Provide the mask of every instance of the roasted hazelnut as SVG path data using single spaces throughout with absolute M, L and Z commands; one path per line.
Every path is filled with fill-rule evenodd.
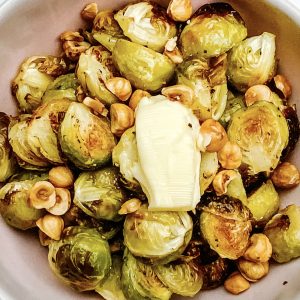
M 126 79 L 122 77 L 113 77 L 115 78 L 108 79 L 105 83 L 107 89 L 120 99 L 122 101 L 127 101 L 130 97 L 132 92 L 132 88 L 130 83 L 129 80 Z
M 237 177 L 237 172 L 233 170 L 223 170 L 216 174 L 216 175 L 213 180 L 213 187 L 218 197 L 219 196 L 226 194 L 228 185 L 233 179 Z
M 54 215 L 63 215 L 67 212 L 70 207 L 71 203 L 71 196 L 69 190 L 68 190 L 64 188 L 55 188 L 56 196 L 56 200 L 55 204 L 51 208 L 47 209 L 47 211 Z
M 257 233 L 259 234 L 254 234 L 250 237 L 249 241 L 249 245 L 245 252 L 243 256 L 246 259 L 250 261 L 257 262 L 266 262 L 271 258 L 272 252 L 272 246 L 267 236 L 261 233 Z
M 249 261 L 243 258 L 239 258 L 238 262 L 237 260 L 237 265 L 240 272 L 243 277 L 249 281 L 254 282 L 258 281 L 260 279 L 266 275 L 269 271 L 269 263 L 267 262 L 255 262 Z
M 168 15 L 175 21 L 184 22 L 188 20 L 191 16 L 192 14 L 192 9 L 193 11 L 191 0 L 171 0 L 168 6 L 167 11 Z
M 94 2 L 86 5 L 84 9 L 81 11 L 81 15 L 83 19 L 89 21 L 93 21 L 95 18 L 98 12 L 98 8 L 97 3 L 94 3 Z
M 84 40 L 83 36 L 78 32 L 68 31 L 65 32 L 60 35 L 60 38 L 63 42 L 68 41 L 72 41 L 83 42 Z
M 288 162 L 283 162 L 276 168 L 271 176 L 271 179 L 274 185 L 279 188 L 287 189 L 292 188 L 296 186 L 300 183 L 300 175 L 298 170 L 296 166 Z
M 52 239 L 55 240 L 60 240 L 60 237 L 62 232 L 64 228 L 64 223 L 63 219 L 59 216 L 55 216 L 50 214 L 48 214 L 43 217 L 37 220 L 36 223 L 37 227 L 48 236 Z
M 245 94 L 245 101 L 247 106 L 250 106 L 256 102 L 259 101 L 263 100 L 271 102 L 272 97 L 272 93 L 269 87 L 265 85 L 254 85 L 247 90 Z
M 121 136 L 126 130 L 134 125 L 134 113 L 132 109 L 128 106 L 124 104 L 119 103 L 115 103 L 110 106 L 111 127 L 111 132 L 117 136 Z
M 242 158 L 242 153 L 240 148 L 236 143 L 229 141 L 227 141 L 224 146 L 218 153 L 218 159 L 222 167 L 226 169 L 234 169 L 238 168 L 241 164 Z
M 129 101 L 129 107 L 133 110 L 135 110 L 139 103 L 143 97 L 151 97 L 150 93 L 147 93 L 149 92 L 143 90 L 137 89 L 132 94 Z
M 91 98 L 92 97 L 85 97 L 82 103 L 89 107 L 91 110 L 92 108 L 93 113 L 97 115 L 107 116 L 108 115 L 108 111 L 105 107 L 104 104 L 101 103 L 100 100 Z
M 56 166 L 58 167 L 53 167 L 49 172 L 49 180 L 55 187 L 62 188 L 71 188 L 74 182 L 74 177 L 72 172 L 68 167 L 62 166 Z
M 282 75 L 277 74 L 273 79 L 276 87 L 276 88 L 280 90 L 286 99 L 290 97 L 292 93 L 292 87 L 289 81 Z
M 200 133 L 204 135 L 209 135 L 211 138 L 210 144 L 207 146 L 206 151 L 209 152 L 217 152 L 223 148 L 225 144 L 228 140 L 227 134 L 225 130 L 222 125 L 218 122 L 212 119 L 207 119 L 201 124 Z
M 250 288 L 250 283 L 238 272 L 234 272 L 225 280 L 224 284 L 224 288 L 229 292 L 236 295 L 241 293 L 245 291 Z
M 140 207 L 142 203 L 139 199 L 135 198 L 133 198 L 127 201 L 123 204 L 122 205 L 118 213 L 122 215 L 125 214 L 131 213 L 137 211 Z
M 182 103 L 184 105 L 188 107 L 191 107 L 193 103 L 194 91 L 189 87 L 185 85 L 179 84 L 177 85 L 175 85 L 163 88 L 161 92 L 161 93 L 169 99 L 173 101 L 178 101 Z
M 29 197 L 30 205 L 37 209 L 49 208 L 53 206 L 55 204 L 56 198 L 55 188 L 50 182 L 46 181 L 38 181 L 40 182 L 36 182 L 30 190 Z

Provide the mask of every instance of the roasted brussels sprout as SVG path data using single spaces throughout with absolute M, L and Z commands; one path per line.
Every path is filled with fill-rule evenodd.
M 10 182 L 3 186 L 0 190 L 0 213 L 7 224 L 18 229 L 25 230 L 36 226 L 36 222 L 39 218 L 43 216 L 44 211 L 39 209 L 34 208 L 29 205 L 29 191 L 37 179 L 38 181 L 38 177 L 34 180 L 24 180 L 19 182 L 17 181 Z
M 112 266 L 109 273 L 108 277 L 104 282 L 99 284 L 95 289 L 95 291 L 99 294 L 106 300 L 126 300 L 122 290 L 121 282 L 122 262 L 123 264 L 122 259 L 121 257 L 117 255 L 113 255 L 112 258 Z
M 112 52 L 113 49 L 117 40 L 121 38 L 125 38 L 123 32 L 118 23 L 114 18 L 115 12 L 111 10 L 107 10 L 103 11 L 100 11 L 96 16 L 93 22 L 93 28 L 92 33 L 95 40 L 96 40 L 106 48 L 110 51 Z
M 8 116 L 4 113 L 0 112 L 0 183 L 5 181 L 12 175 L 13 175 L 16 170 L 16 161 L 13 155 L 10 145 L 8 141 L 8 126 L 10 121 Z
M 243 254 L 246 249 L 251 230 L 250 212 L 247 207 L 243 205 L 241 201 L 225 196 L 217 197 L 217 201 L 212 201 L 208 203 L 203 203 L 201 207 L 202 211 L 200 218 L 200 229 L 205 239 L 213 250 L 217 252 L 222 258 L 236 259 L 243 255 Z
M 193 15 L 189 24 L 185 26 L 180 36 L 180 40 L 181 50 L 184 56 L 187 57 L 191 56 L 208 58 L 218 56 L 226 52 L 246 38 L 247 34 L 247 30 L 241 17 L 228 3 L 213 3 L 204 5 L 197 10 Z
M 111 258 L 109 246 L 107 241 L 103 240 L 101 236 L 95 228 L 86 228 L 82 226 L 74 226 L 65 229 L 62 234 L 61 240 L 52 242 L 49 246 L 48 261 L 51 268 L 55 275 L 68 285 L 79 291 L 83 291 L 94 290 L 100 283 L 104 281 L 109 273 L 111 266 Z
M 124 261 L 122 269 L 122 274 L 121 278 L 122 288 L 126 299 L 137 300 L 147 300 L 151 299 L 156 300 L 167 300 L 171 298 L 172 293 L 160 280 L 154 271 L 152 266 L 145 264 L 138 260 L 126 249 L 124 255 Z
M 129 251 L 136 256 L 142 257 L 146 260 L 156 264 L 163 263 L 167 263 L 176 259 L 182 254 L 190 240 L 192 235 L 193 221 L 187 212 L 158 212 L 148 211 L 147 205 L 143 205 L 135 212 L 127 215 L 125 220 L 123 232 L 124 236 L 124 242 Z
M 235 177 L 230 181 L 227 187 L 226 195 L 233 198 L 238 199 L 245 205 L 247 204 L 247 198 L 246 191 L 243 184 L 242 178 L 240 173 L 236 171 L 235 173 Z
M 104 165 L 110 161 L 113 148 L 115 145 L 115 140 L 113 134 L 111 133 L 109 123 L 105 117 L 98 117 L 91 113 L 89 109 L 84 104 L 80 103 L 72 102 L 69 107 L 61 124 L 59 131 L 59 139 L 62 150 L 67 157 L 80 169 L 95 169 Z
M 175 66 L 168 57 L 156 52 L 153 50 L 132 42 L 121 39 L 117 41 L 117 42 L 114 48 L 112 57 L 114 63 L 122 75 L 130 81 L 132 85 L 139 89 L 151 91 L 157 91 L 164 85 L 170 81 L 174 73 Z
M 74 203 L 79 207 L 87 214 L 97 219 L 101 219 L 114 221 L 118 221 L 122 219 L 122 215 L 117 214 L 122 205 L 126 200 L 126 195 L 119 185 L 118 180 L 119 174 L 117 168 L 112 167 L 108 167 L 97 171 L 87 172 L 81 173 L 75 182 L 74 187 L 75 192 L 74 199 Z
M 84 92 L 88 93 L 91 97 L 95 97 L 99 99 L 103 104 L 108 105 L 118 102 L 117 97 L 108 90 L 105 86 L 105 82 L 109 79 L 118 75 L 118 74 L 112 62 L 111 53 L 102 46 L 94 46 L 90 48 L 85 52 L 81 54 L 77 65 L 76 74 L 80 83 L 83 88 Z
M 188 262 L 190 263 L 184 262 L 183 263 L 177 262 L 172 263 L 163 265 L 158 265 L 153 268 L 156 274 L 161 281 L 168 289 L 174 293 L 179 295 L 192 297 L 196 295 L 200 290 L 202 286 L 203 282 L 203 277 L 202 273 L 193 262 Z
M 287 262 L 291 260 L 300 256 L 300 238 L 299 234 L 300 222 L 300 208 L 294 204 L 288 206 L 284 209 L 279 211 L 267 224 L 264 230 L 264 234 L 268 237 L 272 245 L 272 258 L 277 262 L 282 263 Z
M 228 59 L 228 68 L 227 73 L 229 81 L 233 84 L 234 87 L 240 91 L 245 91 L 251 86 L 268 82 L 275 75 L 276 69 L 276 63 L 275 52 L 276 48 L 275 41 L 275 35 L 265 32 L 259 36 L 250 37 L 243 41 L 229 52 Z
M 57 78 L 51 83 L 48 86 L 42 98 L 42 102 L 44 103 L 48 102 L 52 100 L 56 100 L 67 99 L 71 101 L 76 101 L 76 89 L 79 85 L 79 82 L 74 73 L 69 73 L 71 74 L 62 75 Z
M 123 9 L 118 11 L 115 18 L 125 34 L 131 41 L 148 47 L 156 51 L 160 52 L 164 51 L 164 47 L 168 40 L 176 36 L 177 32 L 175 23 L 168 17 L 164 8 L 155 3 L 146 1 L 142 1 L 142 2 L 130 4 Z
M 252 213 L 253 218 L 257 225 L 263 225 L 270 220 L 273 215 L 278 212 L 280 201 L 279 196 L 273 185 L 271 180 L 269 180 L 263 184 L 255 191 L 249 196 L 247 200 L 246 205 Z
M 247 108 L 236 111 L 233 115 L 227 131 L 229 140 L 238 144 L 242 152 L 242 162 L 248 166 L 249 170 L 249 174 L 256 174 L 260 172 L 269 172 L 276 168 L 279 162 L 280 157 L 283 150 L 288 145 L 289 134 L 287 122 L 283 115 L 275 105 L 266 101 L 258 101 Z
M 12 83 L 12 92 L 17 98 L 19 107 L 22 112 L 26 112 L 30 113 L 40 105 L 42 97 L 48 86 L 54 79 L 54 78 L 63 74 L 67 72 L 67 66 L 65 62 L 62 58 L 51 56 L 34 56 L 25 60 L 22 64 L 20 70 L 18 74 Z

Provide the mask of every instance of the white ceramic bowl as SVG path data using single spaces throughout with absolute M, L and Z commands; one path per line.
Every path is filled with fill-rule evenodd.
M 56 54 L 59 48 L 58 35 L 65 30 L 76 30 L 81 24 L 79 13 L 86 3 L 93 2 L 89 0 L 0 0 L 0 111 L 15 114 L 15 103 L 10 93 L 10 81 L 14 76 L 19 65 L 25 57 L 33 55 Z M 49 269 L 47 261 L 47 250 L 39 245 L 37 238 L 30 233 L 17 231 L 7 226 L 0 217 L 0 300 L 54 300 L 99 299 L 99 296 L 90 293 L 80 294 L 73 291 L 59 282 Z M 250 35 L 259 34 L 265 31 L 274 32 L 277 36 L 277 54 L 280 59 L 280 72 L 286 75 L 290 80 L 294 88 L 291 102 L 296 102 L 300 97 L 300 58 L 299 54 L 300 44 L 300 5 L 299 0 L 268 0 L 264 1 L 242 0 L 230 0 L 229 2 L 239 11 L 245 20 Z M 234 296 L 226 293 L 222 287 L 215 290 L 202 292 L 195 298 L 200 300 L 223 299 L 266 299 L 270 300 L 289 299 L 300 299 L 300 287 L 299 283 L 300 271 L 300 259 L 285 264 L 272 266 L 270 272 L 267 277 L 257 283 L 251 285 L 250 289 L 239 296 Z M 282 206 L 292 202 L 299 203 L 300 187 L 282 195 Z M 110 7 L 116 8 L 128 1 L 117 0 L 105 1 L 96 0 L 101 10 Z M 300 143 L 290 159 L 300 166 Z M 197 0 L 193 2 L 195 8 L 209 1 Z M 286 280 L 287 284 L 283 285 Z

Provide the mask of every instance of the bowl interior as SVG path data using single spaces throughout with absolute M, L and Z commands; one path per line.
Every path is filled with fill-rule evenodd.
M 16 114 L 15 103 L 10 92 L 10 82 L 15 75 L 20 64 L 25 57 L 36 55 L 56 54 L 60 51 L 58 37 L 61 32 L 68 30 L 75 30 L 81 26 L 80 12 L 84 5 L 93 1 L 83 0 L 79 1 L 67 0 L 62 1 L 56 0 L 16 0 L 14 1 L 0 1 L 0 60 L 1 72 L 0 89 L 1 93 L 0 110 L 12 114 Z M 0 259 L 0 299 L 8 300 L 12 299 L 35 300 L 43 298 L 44 300 L 61 299 L 67 300 L 86 299 L 99 299 L 99 296 L 92 294 L 78 294 L 59 282 L 48 267 L 47 258 L 47 250 L 39 245 L 36 235 L 31 232 L 20 232 L 6 226 L 0 217 L 0 234 L 1 238 Z M 293 96 L 290 102 L 297 103 L 300 87 L 298 83 L 300 76 L 300 58 L 298 54 L 300 47 L 300 8 L 293 7 L 292 1 L 267 1 L 231 0 L 229 2 L 237 9 L 245 20 L 250 35 L 260 34 L 264 31 L 275 33 L 277 37 L 277 55 L 279 59 L 279 72 L 287 76 L 293 87 Z M 239 296 L 234 296 L 237 299 L 300 299 L 300 291 L 298 280 L 300 273 L 300 261 L 299 259 L 286 264 L 272 266 L 269 275 L 259 282 L 252 285 L 248 291 Z M 232 299 L 233 296 L 226 293 L 222 287 L 215 290 L 202 292 L 195 299 L 209 300 L 214 299 Z M 300 195 L 300 187 L 286 193 L 282 193 L 282 206 L 297 201 Z M 116 8 L 129 1 L 112 0 L 110 1 L 98 1 L 99 9 Z M 300 167 L 300 145 L 289 158 Z M 194 8 L 211 1 L 196 0 L 194 4 Z M 289 283 L 283 285 L 284 280 Z

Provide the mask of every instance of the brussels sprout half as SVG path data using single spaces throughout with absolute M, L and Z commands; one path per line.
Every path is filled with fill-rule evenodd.
M 201 58 L 202 57 L 206 58 L 218 56 L 226 52 L 246 38 L 247 34 L 247 30 L 241 17 L 228 3 L 213 3 L 211 4 L 207 4 L 199 8 L 192 17 L 190 23 L 185 26 L 180 36 L 179 42 L 181 50 L 185 58 L 192 56 Z
M 182 254 L 191 239 L 192 233 L 193 223 L 191 218 L 187 212 L 160 212 L 148 211 L 147 206 L 143 204 L 137 211 L 127 215 L 125 220 L 123 232 L 124 236 L 124 242 L 129 251 L 136 256 L 142 257 L 154 264 L 167 263 L 176 259 Z
M 170 299 L 172 293 L 160 280 L 154 271 L 152 266 L 145 264 L 138 260 L 126 249 L 124 255 L 124 261 L 122 269 L 122 275 L 121 279 L 122 287 L 126 299 L 135 300 L 166 300 Z
M 88 107 L 81 103 L 72 102 L 69 107 L 61 124 L 59 131 L 59 141 L 63 152 L 79 169 L 96 169 L 104 165 L 110 161 L 112 155 L 112 151 L 115 145 L 115 140 L 110 128 L 108 120 L 103 117 L 98 117 L 91 113 Z
M 99 284 L 105 280 L 109 273 L 111 266 L 111 258 L 109 246 L 107 241 L 103 240 L 101 236 L 95 228 L 86 228 L 82 226 L 75 226 L 73 227 L 69 227 L 64 230 L 60 241 L 54 241 L 49 245 L 48 261 L 51 268 L 55 275 L 68 285 L 79 291 L 85 291 L 94 290 Z
M 131 41 L 142 45 L 159 52 L 163 52 L 164 47 L 168 40 L 176 36 L 177 32 L 176 25 L 168 16 L 164 8 L 155 3 L 146 1 L 142 1 L 142 2 L 130 4 L 115 14 L 116 21 L 118 22 L 124 33 Z
M 227 131 L 229 140 L 236 143 L 240 146 L 242 153 L 242 162 L 248 166 L 249 170 L 249 174 L 256 174 L 260 172 L 269 172 L 276 168 L 283 150 L 288 144 L 289 135 L 288 126 L 286 120 L 278 108 L 272 103 L 265 101 L 259 101 L 247 108 L 236 111 L 233 115 Z
M 97 219 L 101 219 L 114 221 L 118 221 L 122 219 L 122 215 L 117 214 L 122 205 L 126 200 L 126 196 L 124 192 L 121 188 L 118 183 L 119 174 L 117 168 L 109 167 L 97 171 L 81 173 L 75 182 L 74 186 L 75 192 L 74 199 L 74 203 L 79 207 L 87 214 Z
M 139 89 L 150 91 L 157 91 L 170 81 L 174 73 L 175 66 L 168 57 L 143 46 L 126 40 L 120 39 L 117 42 L 114 48 L 112 57 L 114 63 L 122 75 L 130 81 L 132 85 Z
M 240 91 L 244 92 L 251 86 L 268 82 L 275 75 L 276 69 L 276 63 L 275 52 L 276 48 L 275 41 L 275 35 L 265 32 L 261 35 L 248 38 L 235 47 L 229 52 L 228 59 L 228 65 L 227 74 L 229 80 L 234 87 Z

